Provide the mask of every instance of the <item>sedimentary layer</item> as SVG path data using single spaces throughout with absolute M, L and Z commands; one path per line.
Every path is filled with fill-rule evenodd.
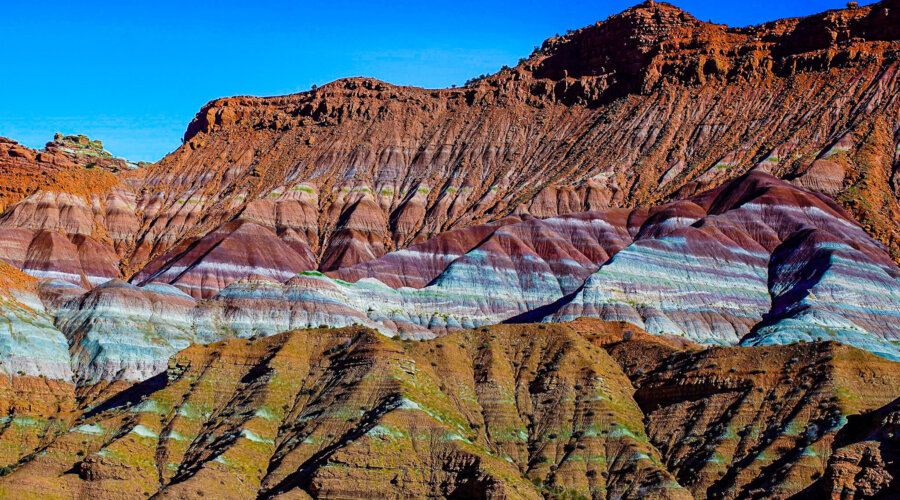
M 47 497 L 74 498 L 87 493 L 96 499 L 138 494 L 177 498 L 208 494 L 223 498 L 296 496 L 359 497 L 378 491 L 403 496 L 542 498 L 545 494 L 633 498 L 691 498 L 663 468 L 658 454 L 647 441 L 640 410 L 631 397 L 631 383 L 611 357 L 567 327 L 540 327 L 541 335 L 517 325 L 454 334 L 428 343 L 390 340 L 371 330 L 359 328 L 289 332 L 250 342 L 238 339 L 189 348 L 171 359 L 166 373 L 134 387 L 83 414 L 71 429 L 19 463 L 0 483 L 5 498 Z
M 584 316 L 626 321 L 657 334 L 679 335 L 695 341 L 731 345 L 763 345 L 829 339 L 865 349 L 891 359 L 899 359 L 900 273 L 881 243 L 871 238 L 835 202 L 755 170 L 714 190 L 648 209 L 612 209 L 537 219 L 526 215 L 456 230 L 371 261 L 328 273 L 302 270 L 309 264 L 291 257 L 275 235 L 257 224 L 240 220 L 173 254 L 168 264 L 141 278 L 141 286 L 114 279 L 89 290 L 57 279 L 39 284 L 44 305 L 69 343 L 76 377 L 139 380 L 160 372 L 169 356 L 190 343 L 274 334 L 303 327 L 366 325 L 392 337 L 429 338 L 462 329 L 506 321 L 565 321 Z
M 458 332 L 430 341 L 393 340 L 364 327 L 294 331 L 253 340 L 233 339 L 189 347 L 171 358 L 164 373 L 118 390 L 102 384 L 64 384 L 34 377 L 14 377 L 0 400 L 11 412 L 0 433 L 4 464 L 0 493 L 5 498 L 116 498 L 124 496 L 248 498 L 368 497 L 373 491 L 397 496 L 543 498 L 550 496 L 641 498 L 812 498 L 831 493 L 847 499 L 892 492 L 895 463 L 896 400 L 900 393 L 900 364 L 833 341 L 757 347 L 704 347 L 678 336 L 651 335 L 633 324 L 584 318 L 572 323 L 499 325 Z

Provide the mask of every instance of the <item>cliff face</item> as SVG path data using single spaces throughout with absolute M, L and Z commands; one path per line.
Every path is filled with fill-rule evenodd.
M 677 335 L 694 341 L 717 344 L 765 345 L 831 339 L 892 359 L 900 359 L 898 322 L 900 271 L 877 241 L 871 238 L 833 201 L 801 189 L 757 170 L 697 196 L 645 209 L 611 209 L 542 219 L 512 216 L 490 223 L 454 230 L 383 257 L 325 274 L 304 269 L 290 248 L 264 227 L 240 219 L 176 253 L 170 264 L 131 283 L 112 279 L 89 290 L 62 280 L 46 280 L 36 285 L 44 307 L 68 342 L 75 379 L 141 380 L 163 371 L 167 358 L 191 343 L 263 335 L 310 327 L 365 325 L 390 336 L 419 339 L 501 322 L 566 321 L 585 316 L 628 322 L 659 335 Z
M 540 49 L 519 64 L 461 88 L 429 90 L 396 86 L 363 77 L 340 80 L 309 92 L 271 98 L 239 97 L 218 99 L 204 106 L 186 130 L 184 145 L 158 163 L 132 172 L 132 164 L 110 157 L 97 142 L 80 136 L 58 137 L 39 153 L 4 140 L 1 146 L 3 228 L 30 230 L 6 235 L 29 245 L 41 231 L 58 232 L 77 247 L 69 247 L 58 237 L 50 261 L 81 261 L 77 266 L 19 262 L 14 255 L 3 258 L 21 268 L 68 277 L 73 283 L 94 286 L 113 277 L 142 281 L 158 271 L 176 281 L 183 267 L 192 267 L 197 251 L 219 243 L 242 219 L 262 227 L 246 226 L 229 240 L 238 243 L 251 233 L 285 249 L 286 261 L 273 263 L 240 262 L 239 267 L 269 269 L 272 277 L 304 270 L 333 271 L 371 260 L 451 230 L 524 214 L 542 218 L 577 212 L 652 204 L 692 196 L 758 166 L 794 184 L 834 197 L 872 235 L 884 243 L 895 262 L 900 256 L 897 228 L 900 218 L 900 103 L 898 97 L 899 3 L 890 1 L 739 29 L 702 22 L 668 4 L 648 2 L 573 33 L 547 40 Z M 182 278 L 227 284 L 233 279 L 219 272 Z M 224 252 L 221 259 L 259 260 Z M 83 234 L 93 241 L 74 241 Z
M 898 177 L 900 105 L 897 101 L 898 3 L 887 1 L 874 5 L 737 29 L 702 22 L 668 4 L 645 3 L 594 25 L 548 41 L 521 64 L 458 89 L 425 90 L 358 78 L 337 81 L 310 92 L 271 98 L 240 97 L 219 99 L 205 106 L 187 129 L 184 145 L 158 163 L 129 174 L 130 163 L 108 157 L 97 143 L 77 136 L 55 138 L 42 153 L 10 144 L 0 148 L 0 166 L 10 171 L 7 205 L 31 194 L 3 226 L 56 231 L 72 239 L 85 225 L 96 227 L 115 252 L 101 256 L 103 270 L 84 270 L 87 281 L 157 272 L 190 245 L 238 217 L 265 227 L 300 255 L 284 269 L 334 270 L 376 258 L 446 231 L 515 214 L 542 217 L 613 207 L 629 207 L 689 196 L 759 166 L 798 185 L 833 196 L 898 258 Z M 40 180 L 73 164 L 101 168 L 77 170 L 80 177 L 117 171 L 122 185 L 113 190 L 111 178 L 101 185 Z M 62 228 L 48 211 L 66 213 L 69 220 Z M 16 181 L 26 163 L 34 172 Z M 85 213 L 73 193 L 93 209 Z
M 698 498 L 747 498 L 761 495 L 772 498 L 786 498 L 798 493 L 825 475 L 839 475 L 829 460 L 839 461 L 844 452 L 833 453 L 842 447 L 839 436 L 846 433 L 847 419 L 876 410 L 894 399 L 894 390 L 887 388 L 898 381 L 896 365 L 867 353 L 833 343 L 817 343 L 740 349 L 714 348 L 701 353 L 668 357 L 655 369 L 637 377 L 635 397 L 645 411 L 650 439 L 662 454 L 669 470 Z
M 829 338 L 897 359 L 898 269 L 891 261 L 897 199 L 894 189 L 898 142 L 896 1 L 738 29 L 704 23 L 667 4 L 645 3 L 592 26 L 550 40 L 517 66 L 458 89 L 428 90 L 393 86 L 369 79 L 341 80 L 307 93 L 271 98 L 235 97 L 210 102 L 189 126 L 184 145 L 158 163 L 135 170 L 84 136 L 58 136 L 40 152 L 7 141 L 0 144 L 0 167 L 8 168 L 5 212 L 0 217 L 0 259 L 44 281 L 35 287 L 54 327 L 67 339 L 75 379 L 140 380 L 160 372 L 169 356 L 190 344 L 317 326 L 365 325 L 387 334 L 419 339 L 501 321 L 565 321 L 585 315 L 626 321 L 656 333 L 683 335 L 695 341 L 757 345 Z
M 628 374 L 636 389 L 634 397 L 643 411 L 649 439 L 660 452 L 667 467 L 696 498 L 850 498 L 890 497 L 896 449 L 895 429 L 897 364 L 834 342 L 798 343 L 780 346 L 700 349 L 677 339 L 652 336 L 627 324 L 619 328 L 601 327 L 585 319 L 572 323 L 571 327 L 610 353 Z

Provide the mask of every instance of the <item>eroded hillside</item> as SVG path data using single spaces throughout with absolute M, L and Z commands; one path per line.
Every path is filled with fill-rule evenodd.
M 562 495 L 593 498 L 782 498 L 854 485 L 860 495 L 892 491 L 891 413 L 900 393 L 900 364 L 831 342 L 764 347 L 704 348 L 681 338 L 652 336 L 630 324 L 583 319 L 572 323 L 491 326 L 421 342 L 392 340 L 365 328 L 294 331 L 255 340 L 236 339 L 191 347 L 171 358 L 167 372 L 114 394 L 76 400 L 70 391 L 62 416 L 56 397 L 33 391 L 31 413 L 7 422 L 0 435 L 8 474 L 0 480 L 4 498 L 115 498 L 141 492 L 157 498 L 187 498 L 210 494 L 220 498 L 295 498 L 366 497 L 375 491 L 401 496 L 537 498 Z M 12 435 L 21 442 L 19 452 L 8 449 Z M 861 483 L 860 471 L 873 480 Z

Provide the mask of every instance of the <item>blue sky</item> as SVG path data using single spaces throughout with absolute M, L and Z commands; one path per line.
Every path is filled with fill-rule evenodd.
M 637 0 L 542 2 L 471 1 L 431 2 L 427 0 L 383 2 L 221 1 L 89 1 L 75 2 L 0 0 L 0 44 L 4 74 L 0 79 L 0 134 L 32 147 L 42 147 L 55 132 L 82 133 L 103 141 L 109 152 L 134 160 L 155 161 L 177 147 L 189 122 L 202 105 L 216 97 L 236 95 L 277 95 L 301 91 L 346 76 L 371 76 L 396 84 L 437 87 L 461 84 L 474 75 L 496 72 L 503 64 L 513 65 L 547 37 L 596 22 L 635 4 Z M 817 0 L 793 1 L 762 1 L 682 0 L 674 3 L 701 19 L 738 26 L 843 7 L 845 1 Z

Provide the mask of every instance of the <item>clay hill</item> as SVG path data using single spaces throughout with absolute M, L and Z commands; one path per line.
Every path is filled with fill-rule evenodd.
M 451 89 L 425 90 L 354 77 L 286 97 L 229 97 L 207 103 L 188 127 L 182 146 L 155 164 L 136 164 L 112 155 L 96 139 L 58 134 L 39 151 L 0 138 L 0 371 L 0 498 L 357 498 L 377 491 L 408 498 L 891 498 L 898 490 L 900 364 L 900 1 L 887 1 L 741 29 L 706 23 L 669 4 L 647 2 L 585 28 L 549 39 L 517 65 Z
M 626 323 L 580 320 L 570 324 L 497 326 L 459 332 L 425 342 L 393 340 L 367 328 L 293 331 L 254 340 L 234 339 L 186 349 L 169 361 L 166 371 L 104 400 L 91 397 L 69 384 L 23 376 L 5 390 L 5 400 L 15 412 L 0 433 L 6 475 L 0 479 L 3 498 L 365 498 L 378 491 L 400 497 L 495 498 L 852 498 L 889 497 L 898 490 L 896 426 L 900 364 L 833 342 L 797 343 L 787 346 L 706 348 L 669 337 L 652 336 Z

